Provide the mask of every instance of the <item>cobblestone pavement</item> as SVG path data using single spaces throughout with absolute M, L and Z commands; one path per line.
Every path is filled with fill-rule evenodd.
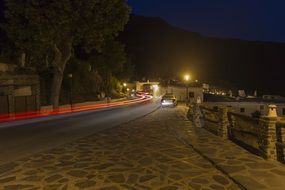
M 278 162 L 265 160 L 252 154 L 238 146 L 228 140 L 224 140 L 199 127 L 186 127 L 185 123 L 186 111 L 187 113 L 186 107 L 180 107 L 177 112 L 181 115 L 171 115 L 172 118 L 169 118 L 168 126 L 176 135 L 181 141 L 195 149 L 201 155 L 208 160 L 217 168 L 224 173 L 231 179 L 235 181 L 241 187 L 245 189 L 259 190 L 264 189 L 281 190 L 285 190 L 285 165 Z M 188 122 L 188 126 L 194 125 L 189 121 Z M 195 125 L 199 126 L 199 123 Z
M 35 190 L 39 189 L 50 190 L 80 189 L 101 190 L 114 190 L 119 189 L 134 190 L 138 189 L 145 190 L 151 189 L 172 190 L 186 190 L 190 189 L 197 190 L 201 189 L 206 190 L 212 189 L 217 190 L 229 189 L 234 190 L 241 189 L 230 178 L 212 165 L 213 164 L 199 154 L 190 146 L 185 144 L 176 137 L 176 133 L 169 128 L 170 122 L 174 125 L 182 125 L 179 127 L 192 128 L 193 126 L 181 116 L 181 108 L 174 109 L 161 109 L 141 119 L 80 139 L 75 142 L 13 162 L 0 166 L 0 190 L 16 190 L 20 189 L 29 190 Z

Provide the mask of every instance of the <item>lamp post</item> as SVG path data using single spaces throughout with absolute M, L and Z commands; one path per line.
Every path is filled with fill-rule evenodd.
M 128 90 L 127 85 L 128 87 L 127 83 L 123 83 L 123 91 L 127 97 L 129 91 Z
M 73 109 L 73 102 L 72 97 L 73 99 L 72 95 L 73 89 L 73 74 L 70 73 L 69 75 L 68 73 L 68 77 L 70 82 L 70 89 L 69 100 L 71 108 L 72 111 Z
M 191 79 L 190 75 L 188 74 L 187 73 L 184 77 L 184 78 L 186 85 L 186 105 L 190 104 L 189 103 L 189 82 Z

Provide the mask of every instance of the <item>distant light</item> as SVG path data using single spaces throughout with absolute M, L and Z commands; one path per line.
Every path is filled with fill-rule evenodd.
M 127 91 L 130 91 L 129 87 L 128 89 L 127 87 Z
M 194 81 L 197 83 L 200 81 L 196 80 Z
M 184 76 L 184 80 L 187 81 L 191 80 L 190 74 L 189 76 L 188 74 Z

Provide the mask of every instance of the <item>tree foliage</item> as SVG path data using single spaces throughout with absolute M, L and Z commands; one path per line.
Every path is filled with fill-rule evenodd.
M 57 0 L 43 1 L 45 0 L 27 0 L 23 1 L 13 0 L 6 0 L 6 8 L 7 6 L 6 16 L 8 20 L 7 30 L 10 37 L 14 40 L 18 47 L 23 49 L 27 52 L 31 50 L 39 50 L 37 49 L 30 49 L 30 47 L 40 47 L 48 49 L 53 48 L 55 44 L 59 46 L 62 43 L 66 43 L 70 42 L 74 45 L 80 44 L 89 50 L 95 48 L 99 50 L 107 39 L 111 38 L 117 35 L 118 31 L 122 31 L 128 19 L 129 12 L 129 8 L 124 0 Z
M 102 47 L 100 52 L 95 50 L 89 53 L 84 51 L 80 50 L 76 52 L 76 56 L 84 60 L 90 67 L 90 72 L 93 73 L 99 74 L 102 80 L 99 88 L 103 91 L 109 96 L 112 88 L 116 88 L 115 81 L 121 80 L 128 81 L 132 76 L 133 72 L 133 68 L 130 60 L 127 55 L 125 51 L 125 46 L 118 41 L 110 40 Z
M 14 0 L 6 0 L 6 15 L 7 21 L 6 30 L 10 39 L 14 42 L 19 51 L 27 54 L 38 63 L 42 63 L 47 61 L 51 62 L 53 69 L 53 78 L 51 99 L 55 108 L 58 107 L 58 102 L 61 85 L 66 64 L 72 56 L 74 46 L 79 46 L 83 48 L 87 51 L 96 50 L 100 52 L 107 41 L 115 37 L 124 27 L 128 20 L 129 14 L 129 9 L 126 0 L 38 0 L 26 0 L 22 1 Z
M 98 70 L 101 74 L 106 73 L 118 74 L 121 70 L 122 71 L 124 66 L 127 61 L 127 56 L 124 49 L 124 45 L 117 41 L 109 41 L 106 45 L 102 47 L 102 51 L 99 53 L 93 53 L 91 56 L 90 61 L 94 70 Z

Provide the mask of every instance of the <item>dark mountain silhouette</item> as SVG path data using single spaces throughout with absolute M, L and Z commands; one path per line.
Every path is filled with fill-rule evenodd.
M 128 53 L 132 56 L 132 59 L 136 67 L 137 76 L 153 78 L 162 77 L 171 77 L 180 76 L 187 71 L 191 71 L 194 77 L 208 82 L 227 87 L 234 87 L 253 91 L 256 89 L 266 93 L 285 93 L 285 85 L 283 85 L 283 78 L 285 59 L 285 43 L 278 43 L 238 40 L 234 39 L 219 39 L 206 37 L 172 26 L 160 18 L 138 16 L 132 15 L 128 24 L 125 30 L 121 35 L 121 39 L 126 45 Z

